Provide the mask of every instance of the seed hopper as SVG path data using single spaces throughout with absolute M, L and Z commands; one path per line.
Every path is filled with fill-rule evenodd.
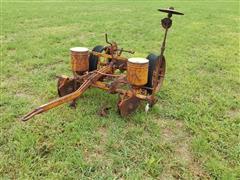
M 136 109 L 142 100 L 147 101 L 147 106 L 152 107 L 157 101 L 156 94 L 160 89 L 163 82 L 166 69 L 166 60 L 164 56 L 165 45 L 168 31 L 172 24 L 172 15 L 184 15 L 171 7 L 167 9 L 159 9 L 160 12 L 167 13 L 167 16 L 161 20 L 161 24 L 165 31 L 159 55 L 150 54 L 145 58 L 127 58 L 122 55 L 124 53 L 134 54 L 134 52 L 129 50 L 124 50 L 123 48 L 119 48 L 116 42 L 109 42 L 107 34 L 105 34 L 106 46 L 96 46 L 91 51 L 87 48 L 83 47 L 70 48 L 71 56 L 71 62 L 73 77 L 61 76 L 58 77 L 57 88 L 59 98 L 43 105 L 35 109 L 21 118 L 22 121 L 26 121 L 36 115 L 45 112 L 62 104 L 69 102 L 71 107 L 76 107 L 76 101 L 87 89 L 93 87 L 102 89 L 112 94 L 119 94 L 119 100 L 117 103 L 118 110 L 121 116 L 126 116 L 136 110 Z

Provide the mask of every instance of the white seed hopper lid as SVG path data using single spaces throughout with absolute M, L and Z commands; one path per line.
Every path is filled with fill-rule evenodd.
M 69 49 L 71 50 L 69 51 L 78 52 L 85 52 L 89 51 L 89 49 L 85 47 L 74 47 Z
M 136 57 L 134 58 L 129 58 L 128 61 L 132 63 L 141 64 L 148 63 L 149 61 L 149 60 L 145 58 Z

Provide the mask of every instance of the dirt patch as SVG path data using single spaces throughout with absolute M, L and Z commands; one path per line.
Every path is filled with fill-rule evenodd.
M 227 117 L 231 118 L 232 119 L 236 119 L 234 118 L 240 117 L 240 109 L 232 109 L 227 112 Z
M 165 167 L 164 171 L 163 171 L 161 179 L 179 179 L 183 178 L 186 176 L 191 176 L 195 178 L 204 179 L 209 179 L 209 177 L 207 173 L 203 170 L 200 164 L 195 160 L 193 155 L 191 151 L 191 136 L 187 131 L 184 122 L 179 120 L 158 120 L 157 124 L 161 127 L 162 131 L 162 137 L 164 142 L 171 144 L 174 148 L 173 154 L 171 154 L 168 161 L 175 163 L 170 163 L 170 165 Z M 186 170 L 187 168 L 190 173 L 190 175 L 183 174 L 186 172 L 183 172 L 181 167 L 185 168 Z
M 107 129 L 104 127 L 100 127 L 99 129 L 98 127 L 97 133 L 99 134 L 100 138 L 99 143 L 95 144 L 92 149 L 87 150 L 84 154 L 84 156 L 87 162 L 92 163 L 90 162 L 100 161 L 98 162 L 103 161 L 105 161 L 103 162 L 109 163 L 105 158 L 105 152 L 106 152 L 104 148 L 106 143 L 107 143 Z
M 106 144 L 107 140 L 107 129 L 104 127 L 100 127 L 98 130 L 98 132 L 101 138 L 101 143 Z

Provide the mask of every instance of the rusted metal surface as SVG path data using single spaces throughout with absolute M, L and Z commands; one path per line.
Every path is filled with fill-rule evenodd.
M 66 77 L 60 77 L 58 78 L 57 87 L 59 97 L 62 97 L 71 93 L 75 91 L 80 87 L 81 83 L 72 78 Z
M 80 75 L 85 72 L 88 71 L 89 65 L 89 60 L 88 62 L 89 54 L 89 50 L 87 48 L 81 47 L 75 47 L 70 49 L 71 53 L 71 57 L 72 71 L 77 74 Z
M 134 95 L 130 96 L 124 95 L 122 99 L 119 101 L 118 106 L 119 111 L 120 115 L 124 117 L 130 114 L 136 110 L 140 103 L 140 99 L 138 98 Z
M 148 80 L 148 71 L 149 61 L 147 59 L 143 58 L 131 58 L 128 60 L 127 67 L 127 79 L 130 84 L 136 86 L 142 86 L 146 84 Z
M 83 83 L 76 91 L 72 93 L 55 100 L 41 106 L 37 108 L 23 117 L 23 118 L 20 120 L 25 121 L 36 115 L 49 110 L 58 106 L 64 103 L 69 102 L 77 98 L 81 95 L 90 87 L 92 83 L 98 80 L 102 75 L 98 73 L 93 73 L 95 74 L 91 74 Z M 112 67 L 110 66 L 106 66 L 100 70 L 102 71 L 100 72 L 106 73 L 110 72 Z
M 165 74 L 166 68 L 166 63 L 164 55 L 160 60 L 159 66 L 159 70 L 157 82 L 154 83 L 157 84 L 155 88 L 155 90 L 157 93 L 160 89 L 162 87 Z
M 172 22 L 171 18 L 173 14 L 178 15 L 184 15 L 184 14 L 177 11 L 172 7 L 171 7 L 167 9 L 157 9 L 161 12 L 163 12 L 168 13 L 167 17 L 162 19 L 161 22 L 162 26 L 165 30 L 165 32 L 164 36 L 160 50 L 160 53 L 159 58 L 156 64 L 156 68 L 154 73 L 153 82 L 153 96 L 156 92 L 157 93 L 161 86 L 163 81 L 166 67 L 166 64 L 164 54 L 166 42 L 167 35 L 168 31 L 172 24 Z
M 167 13 L 167 17 L 161 20 L 162 27 L 164 28 L 165 32 L 161 47 L 159 56 L 155 56 L 153 69 L 149 71 L 152 75 L 150 77 L 148 72 L 149 68 L 149 63 L 133 63 L 121 54 L 126 53 L 134 54 L 134 51 L 119 48 L 117 43 L 113 41 L 109 42 L 107 34 L 105 35 L 107 46 L 95 46 L 95 50 L 101 47 L 101 51 L 95 52 L 99 50 L 92 51 L 88 51 L 88 49 L 71 49 L 71 60 L 73 77 L 62 76 L 58 77 L 57 89 L 60 98 L 43 105 L 26 114 L 21 120 L 25 121 L 36 115 L 47 111 L 64 103 L 71 102 L 72 107 L 76 107 L 76 101 L 89 87 L 99 88 L 113 94 L 118 93 L 120 98 L 117 104 L 119 112 L 121 116 L 126 116 L 136 110 L 142 100 L 147 101 L 148 103 L 148 108 L 154 105 L 157 101 L 156 94 L 160 89 L 164 79 L 166 68 L 166 60 L 164 55 L 166 40 L 168 31 L 172 24 L 171 18 L 173 14 L 178 15 L 184 15 L 170 7 L 169 9 L 159 9 L 159 11 Z M 102 107 L 99 114 L 102 116 L 106 116 L 110 107 L 106 106 Z M 90 61 L 89 55 L 90 55 L 95 57 L 94 61 Z M 98 61 L 98 58 L 102 58 L 104 60 Z M 91 69 L 89 69 L 89 65 L 93 65 Z M 148 78 L 151 77 L 151 82 Z M 148 86 L 145 84 L 152 84 Z M 147 92 L 151 90 L 151 93 Z M 127 71 L 127 73 L 123 72 Z
M 93 51 L 89 52 L 99 57 L 103 57 L 107 59 L 113 59 L 124 62 L 127 61 L 128 61 L 128 59 L 124 57 L 118 56 L 112 56 L 108 54 L 101 53 Z
M 123 75 L 121 76 L 112 82 L 111 83 L 109 86 L 108 92 L 112 94 L 117 93 L 117 90 L 121 84 L 126 84 L 127 82 L 126 77 Z

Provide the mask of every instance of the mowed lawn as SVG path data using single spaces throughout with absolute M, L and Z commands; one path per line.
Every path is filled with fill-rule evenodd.
M 240 179 L 240 89 L 239 28 L 239 1 L 231 1 L 119 1 L 12 1 L 4 0 L 1 4 L 1 92 L 0 111 L 1 115 L 0 128 L 0 179 L 185 179 Z M 97 45 L 105 45 L 104 33 L 108 31 L 110 39 L 114 39 L 122 47 L 136 51 L 135 56 L 146 57 L 150 52 L 159 53 L 160 45 L 163 35 L 163 31 L 160 25 L 160 20 L 166 15 L 157 11 L 158 8 L 173 6 L 180 11 L 184 12 L 186 16 L 173 16 L 173 25 L 169 32 L 166 52 L 167 66 L 166 78 L 162 89 L 158 94 L 159 101 L 148 113 L 144 113 L 145 101 L 136 112 L 127 118 L 121 118 L 117 112 L 118 95 L 110 95 L 98 89 L 89 89 L 78 101 L 77 110 L 72 109 L 66 104 L 35 117 L 26 123 L 20 122 L 19 118 L 32 109 L 57 97 L 55 76 L 63 74 L 71 76 L 69 47 L 82 46 L 92 48 Z M 102 105 L 112 106 L 107 117 L 100 117 L 97 113 Z

